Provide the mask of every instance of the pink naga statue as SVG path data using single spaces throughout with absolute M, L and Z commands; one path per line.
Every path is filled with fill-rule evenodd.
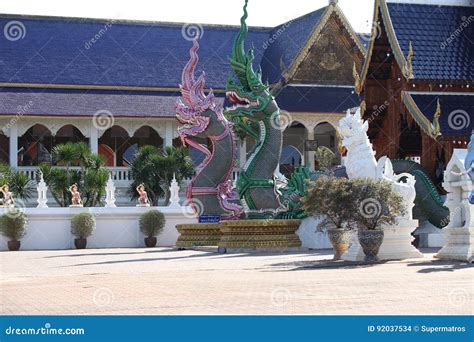
M 197 53 L 199 46 L 197 37 L 190 51 L 190 58 L 182 73 L 182 82 L 180 86 L 182 97 L 178 99 L 176 107 L 177 120 L 182 125 L 177 129 L 182 143 L 205 153 L 205 157 L 201 164 L 197 167 L 197 171 L 187 189 L 187 197 L 191 205 L 199 215 L 220 215 L 221 219 L 236 219 L 242 217 L 243 209 L 239 203 L 238 194 L 234 191 L 230 178 L 236 157 L 235 140 L 232 129 L 232 124 L 224 117 L 222 106 L 217 102 L 211 90 L 206 96 L 204 92 L 205 80 L 205 72 L 201 73 L 197 80 L 194 78 L 195 69 L 199 59 Z

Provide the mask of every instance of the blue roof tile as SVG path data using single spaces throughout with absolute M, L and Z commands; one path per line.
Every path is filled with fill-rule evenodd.
M 412 41 L 414 53 L 413 60 L 414 75 L 416 79 L 469 80 L 474 80 L 474 69 L 472 64 L 474 60 L 474 7 L 428 5 L 400 3 L 387 3 L 390 17 L 399 44 L 405 56 L 407 57 L 409 42 Z

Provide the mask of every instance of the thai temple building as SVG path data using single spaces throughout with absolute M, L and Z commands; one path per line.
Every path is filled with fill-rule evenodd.
M 418 162 L 425 168 L 434 182 L 439 185 L 443 177 L 443 172 L 455 148 L 466 148 L 474 125 L 474 5 L 472 1 L 413 1 L 409 3 L 376 0 L 373 29 L 366 59 L 362 69 L 355 68 L 355 88 L 366 103 L 365 119 L 369 120 L 369 136 L 379 157 L 385 155 L 393 159 L 402 159 L 409 158 Z
M 409 157 L 420 161 L 435 178 L 436 171 L 449 160 L 453 148 L 466 146 L 474 121 L 472 25 L 462 26 L 474 20 L 473 7 L 466 6 L 466 1 L 449 1 L 457 5 L 424 5 L 412 3 L 388 3 L 384 0 L 376 0 L 372 38 L 355 32 L 334 0 L 326 6 L 273 28 L 250 26 L 248 40 L 255 47 L 255 65 L 261 64 L 263 76 L 277 92 L 276 99 L 286 119 L 281 165 L 291 169 L 301 163 L 315 169 L 314 146 L 327 146 L 339 156 L 338 139 L 335 128 L 347 109 L 358 107 L 363 99 L 366 104 L 366 118 L 370 119 L 370 137 L 378 154 L 396 158 Z M 0 27 L 12 21 L 21 21 L 27 33 L 19 40 L 2 39 L 0 53 L 0 159 L 34 178 L 37 165 L 52 162 L 51 153 L 53 146 L 66 142 L 87 142 L 92 151 L 104 157 L 119 190 L 126 189 L 130 181 L 129 165 L 134 154 L 141 145 L 176 146 L 182 143 L 177 138 L 175 110 L 182 70 L 189 57 L 190 39 L 186 39 L 183 29 L 187 24 L 172 23 L 31 16 L 0 15 Z M 206 84 L 223 104 L 233 40 L 239 26 L 202 25 L 202 31 L 199 68 L 206 71 Z M 457 110 L 465 112 L 470 123 L 461 129 L 451 128 L 450 113 Z M 240 166 L 245 162 L 245 152 L 251 147 L 251 140 L 239 143 Z M 454 40 L 449 33 L 460 31 Z

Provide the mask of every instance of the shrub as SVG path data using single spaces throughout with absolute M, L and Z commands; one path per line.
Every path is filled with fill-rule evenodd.
M 304 209 L 307 214 L 322 219 L 317 227 L 321 231 L 329 225 L 334 225 L 338 228 L 346 227 L 351 229 L 353 219 L 355 204 L 355 196 L 351 181 L 345 178 L 326 176 L 322 176 L 315 181 L 309 183 L 309 187 L 306 196 L 302 199 Z
M 359 223 L 359 228 L 371 230 L 382 229 L 384 224 L 392 225 L 397 223 L 396 217 L 406 214 L 406 209 L 404 205 L 402 196 L 393 190 L 390 182 L 365 178 L 353 180 L 353 188 L 356 195 L 356 201 L 357 207 L 354 213 L 355 220 Z
M 26 215 L 21 211 L 17 209 L 13 209 L 4 214 L 0 218 L 0 233 L 5 236 L 13 240 L 20 240 L 26 234 L 28 221 Z
M 96 222 L 95 218 L 92 214 L 88 213 L 80 213 L 73 216 L 71 220 L 71 233 L 78 238 L 86 238 L 92 235 L 93 231 L 94 231 L 96 226 Z
M 163 230 L 165 223 L 165 219 L 164 214 L 157 210 L 151 210 L 142 214 L 140 218 L 139 223 L 140 231 L 147 237 L 153 237 L 158 235 Z

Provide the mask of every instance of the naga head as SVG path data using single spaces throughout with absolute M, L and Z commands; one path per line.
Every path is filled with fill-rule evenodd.
M 230 61 L 231 66 L 238 80 L 237 82 L 233 76 L 229 75 L 226 90 L 226 97 L 233 106 L 226 109 L 227 114 L 234 120 L 240 118 L 246 117 L 250 119 L 260 120 L 273 114 L 278 108 L 277 104 L 269 90 L 268 84 L 263 84 L 262 79 L 262 73 L 260 68 L 255 72 L 253 68 L 254 53 L 252 48 L 245 52 L 244 42 L 248 32 L 246 21 L 248 15 L 247 10 L 247 6 L 248 0 L 245 0 L 244 13 L 241 19 L 241 26 L 233 45 L 232 54 Z
M 196 67 L 199 60 L 197 53 L 199 48 L 198 37 L 196 37 L 190 50 L 190 59 L 183 70 L 182 75 L 182 83 L 180 86 L 182 96 L 177 100 L 176 107 L 176 116 L 178 121 L 181 125 L 178 129 L 178 133 L 184 144 L 185 139 L 190 136 L 201 138 L 206 138 L 210 136 L 217 136 L 223 133 L 229 124 L 223 115 L 222 108 L 215 100 L 212 90 L 206 96 L 204 92 L 205 80 L 205 75 L 204 70 L 196 80 L 194 76 Z
M 339 121 L 338 131 L 342 139 L 342 145 L 348 149 L 352 147 L 366 142 L 367 138 L 368 125 L 368 121 L 364 121 L 361 116 L 361 110 L 359 107 L 353 115 L 349 108 L 347 111 L 346 116 Z

